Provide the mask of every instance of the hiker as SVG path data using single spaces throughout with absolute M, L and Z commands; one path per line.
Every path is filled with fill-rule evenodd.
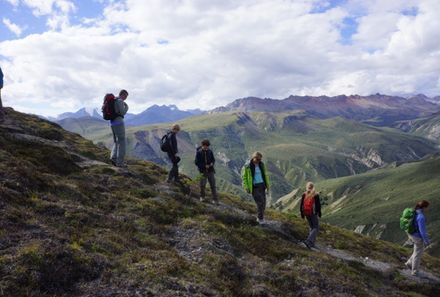
M 412 222 L 415 231 L 411 233 L 407 233 L 409 238 L 413 243 L 413 252 L 411 256 L 405 264 L 409 268 L 411 269 L 411 273 L 414 277 L 418 275 L 419 268 L 423 252 L 425 248 L 429 246 L 430 242 L 426 229 L 426 223 L 425 218 L 424 211 L 429 205 L 429 201 L 423 200 L 417 203 L 414 209 L 415 213 Z
M 173 181 L 176 182 L 180 182 L 178 170 L 178 163 L 179 163 L 181 159 L 178 155 L 177 157 L 178 150 L 176 134 L 180 132 L 180 127 L 178 124 L 174 124 L 171 129 L 167 134 L 168 135 L 167 140 L 168 144 L 167 154 L 172 164 L 172 167 L 169 173 L 167 181 L 168 183 Z
M 121 90 L 118 97 L 115 98 L 114 107 L 115 114 L 118 116 L 110 121 L 111 128 L 113 134 L 114 144 L 113 148 L 111 152 L 111 161 L 114 166 L 121 167 L 126 167 L 124 161 L 126 150 L 125 126 L 124 121 L 124 116 L 127 112 L 129 108 L 125 101 L 128 96 L 128 92 L 125 90 Z
M 1 110 L 3 109 L 2 102 L 1 94 L 1 90 L 3 87 L 3 77 L 4 77 L 1 67 L 0 68 L 0 115 L 3 111 Z
M 207 180 L 210 186 L 213 199 L 213 203 L 217 205 L 219 204 L 217 194 L 215 180 L 215 171 L 214 167 L 215 161 L 214 155 L 210 147 L 210 141 L 206 139 L 201 142 L 201 146 L 197 148 L 195 159 L 195 164 L 198 168 L 201 175 L 200 184 L 200 201 L 204 202 L 205 196 L 205 191 Z
M 264 213 L 266 205 L 266 192 L 268 192 L 270 187 L 269 178 L 266 168 L 262 160 L 262 154 L 259 152 L 254 152 L 250 161 L 243 166 L 242 175 L 242 181 L 244 190 L 248 193 L 251 193 L 256 203 L 258 215 L 257 220 L 260 225 L 265 224 L 264 217 Z
M 302 244 L 309 249 L 314 247 L 319 228 L 319 221 L 318 217 L 321 218 L 321 204 L 319 195 L 317 194 L 313 183 L 309 181 L 306 185 L 306 190 L 303 194 L 301 199 L 300 210 L 301 218 L 306 218 L 308 222 L 310 229 L 308 236 L 306 240 L 302 241 Z

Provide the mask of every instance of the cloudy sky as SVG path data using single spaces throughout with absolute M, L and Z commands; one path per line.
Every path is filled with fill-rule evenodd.
M 181 108 L 198 108 L 207 109 L 226 104 L 237 98 L 250 96 L 284 98 L 291 94 L 306 95 L 370 94 L 379 92 L 400 95 L 422 93 L 432 96 L 440 94 L 440 1 L 435 0 L 217 0 L 0 0 L 0 64 L 5 75 L 5 85 L 2 91 L 3 103 L 18 110 L 46 115 L 53 115 L 85 107 L 101 107 L 103 94 L 125 88 L 131 93 L 128 100 L 132 112 L 139 112 L 153 104 L 175 104 Z

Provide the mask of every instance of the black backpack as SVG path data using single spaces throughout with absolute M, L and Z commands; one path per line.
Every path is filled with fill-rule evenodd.
M 163 136 L 161 140 L 160 147 L 163 152 L 170 152 L 171 150 L 171 132 L 169 132 Z

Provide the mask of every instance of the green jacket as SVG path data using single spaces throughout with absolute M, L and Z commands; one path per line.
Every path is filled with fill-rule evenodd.
M 242 169 L 242 183 L 244 190 L 250 193 L 252 193 L 253 187 L 253 181 L 255 170 L 255 166 L 252 161 L 251 159 Z M 270 186 L 270 180 L 264 163 L 260 162 L 259 164 L 260 168 L 266 188 L 267 189 L 269 190 Z

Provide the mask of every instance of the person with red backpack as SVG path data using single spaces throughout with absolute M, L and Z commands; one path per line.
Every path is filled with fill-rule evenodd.
M 113 165 L 119 167 L 125 167 L 124 161 L 126 150 L 125 126 L 124 121 L 124 117 L 128 110 L 128 106 L 125 102 L 128 96 L 128 92 L 126 90 L 122 90 L 119 92 L 119 96 L 114 99 L 113 106 L 110 106 L 111 113 L 113 113 L 110 117 L 110 123 L 113 135 L 114 145 L 112 149 L 110 158 Z
M 309 224 L 310 229 L 308 237 L 306 240 L 302 241 L 302 244 L 306 247 L 310 249 L 314 247 L 319 228 L 319 221 L 318 217 L 321 218 L 321 204 L 319 195 L 317 194 L 313 183 L 309 181 L 306 185 L 306 190 L 303 194 L 301 200 L 300 208 L 301 218 L 306 218 Z

